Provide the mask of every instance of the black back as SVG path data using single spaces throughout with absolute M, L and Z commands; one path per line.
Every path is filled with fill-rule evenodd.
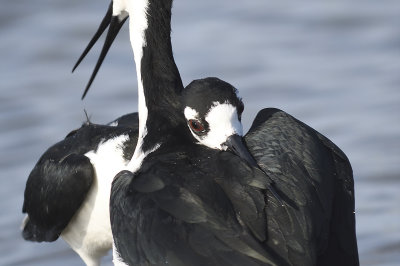
M 124 145 L 124 156 L 127 160 L 131 158 L 137 141 L 137 128 L 126 127 L 122 126 L 108 126 L 85 123 L 82 127 L 69 133 L 65 139 L 55 144 L 46 151 L 41 157 L 31 172 L 27 181 L 24 196 L 23 212 L 28 214 L 29 218 L 23 229 L 23 237 L 27 240 L 42 242 L 43 241 L 52 241 L 56 240 L 67 225 L 84 200 L 91 186 L 95 173 L 92 165 L 89 159 L 84 154 L 92 150 L 96 150 L 98 146 L 102 141 L 122 135 L 128 135 L 129 139 Z M 138 118 L 137 113 L 122 116 L 121 120 L 122 124 L 126 121 L 137 122 Z
M 245 137 L 247 146 L 261 167 L 271 178 L 275 182 L 274 186 L 286 203 L 284 208 L 275 203 L 266 205 L 268 225 L 268 237 L 266 243 L 269 249 L 293 265 L 359 265 L 356 236 L 354 206 L 354 184 L 351 166 L 345 154 L 334 144 L 324 136 L 295 118 L 280 110 L 267 107 L 259 112 L 251 128 Z M 275 200 L 269 196 L 269 201 Z
M 286 264 L 276 256 L 272 255 L 264 249 L 266 217 L 264 210 L 266 193 L 266 187 L 261 189 L 250 184 L 255 180 L 265 178 L 264 174 L 248 167 L 240 158 L 228 152 L 220 152 L 198 145 L 171 145 L 165 144 L 146 158 L 137 174 L 125 171 L 117 175 L 112 186 L 110 217 L 114 236 L 114 242 L 121 257 L 128 265 L 280 265 Z

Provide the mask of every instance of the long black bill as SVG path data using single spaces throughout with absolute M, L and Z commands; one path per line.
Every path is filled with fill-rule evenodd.
M 99 27 L 87 46 L 77 61 L 72 70 L 73 73 L 75 70 L 91 49 L 103 33 L 110 23 L 111 21 L 112 16 L 113 2 L 111 2 L 108 8 L 107 12 L 102 21 Z
M 254 167 L 260 170 L 266 175 L 265 171 L 261 169 L 254 158 L 251 154 L 243 141 L 243 138 L 240 136 L 235 134 L 235 135 L 230 136 L 225 143 L 228 147 L 229 151 L 230 150 L 241 158 L 245 160 L 251 167 Z M 274 188 L 269 184 L 266 185 L 268 189 L 278 201 L 282 207 L 284 205 L 280 197 Z
M 96 42 L 108 26 L 109 27 L 105 41 L 101 52 L 98 60 L 91 76 L 83 94 L 82 99 L 85 97 L 92 83 L 95 78 L 100 67 L 108 51 L 119 32 L 121 28 L 127 19 L 127 16 L 121 20 L 118 16 L 112 16 L 113 1 L 111 3 L 108 9 L 106 14 L 101 23 L 98 29 L 86 48 L 78 60 L 74 67 L 72 71 L 74 71 Z
M 245 145 L 241 136 L 235 134 L 230 136 L 225 143 L 231 151 L 243 159 L 251 166 L 256 168 L 260 168 L 259 167 L 253 156 L 250 153 Z

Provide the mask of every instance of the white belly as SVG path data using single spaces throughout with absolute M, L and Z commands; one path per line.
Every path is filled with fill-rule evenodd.
M 92 151 L 84 154 L 89 158 L 94 167 L 96 174 L 91 187 L 85 200 L 66 228 L 62 232 L 61 236 L 71 247 L 76 252 L 77 252 L 87 265 L 99 265 L 100 260 L 112 247 L 113 240 L 112 235 L 109 214 L 109 201 L 112 181 L 116 174 L 125 168 L 127 163 L 124 159 L 121 147 L 126 140 L 128 136 L 119 136 L 100 145 L 97 151 Z

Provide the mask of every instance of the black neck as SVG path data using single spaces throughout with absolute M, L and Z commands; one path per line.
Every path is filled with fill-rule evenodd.
M 147 12 L 147 17 L 148 27 L 145 32 L 145 40 L 146 44 L 143 48 L 143 55 L 141 61 L 141 75 L 144 91 L 145 100 L 148 112 L 146 124 L 147 134 L 144 139 L 142 150 L 146 151 L 152 148 L 155 144 L 160 142 L 160 137 L 170 137 L 173 132 L 180 132 L 185 122 L 181 106 L 181 94 L 183 86 L 179 72 L 174 60 L 173 56 L 170 33 L 171 33 L 171 16 L 172 0 L 154 1 L 150 0 Z

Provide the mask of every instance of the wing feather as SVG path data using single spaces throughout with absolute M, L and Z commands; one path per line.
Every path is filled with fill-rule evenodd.
M 354 187 L 350 163 L 344 153 L 328 139 L 310 127 L 279 109 L 269 108 L 261 110 L 258 114 L 245 138 L 247 145 L 261 167 L 272 179 L 277 190 L 287 204 L 284 208 L 279 208 L 277 204 L 271 204 L 275 199 L 269 195 L 266 207 L 269 239 L 266 243 L 283 258 L 287 258 L 292 264 L 311 265 L 332 265 L 358 265 L 358 256 L 355 232 L 354 201 Z
M 27 213 L 29 218 L 23 229 L 23 237 L 27 240 L 40 242 L 45 241 L 50 242 L 56 240 L 67 225 L 84 200 L 91 186 L 94 176 L 94 171 L 89 159 L 83 155 L 74 154 L 70 154 L 58 163 L 51 160 L 45 160 L 38 163 L 32 171 L 27 181 L 25 192 L 25 196 L 23 212 Z

